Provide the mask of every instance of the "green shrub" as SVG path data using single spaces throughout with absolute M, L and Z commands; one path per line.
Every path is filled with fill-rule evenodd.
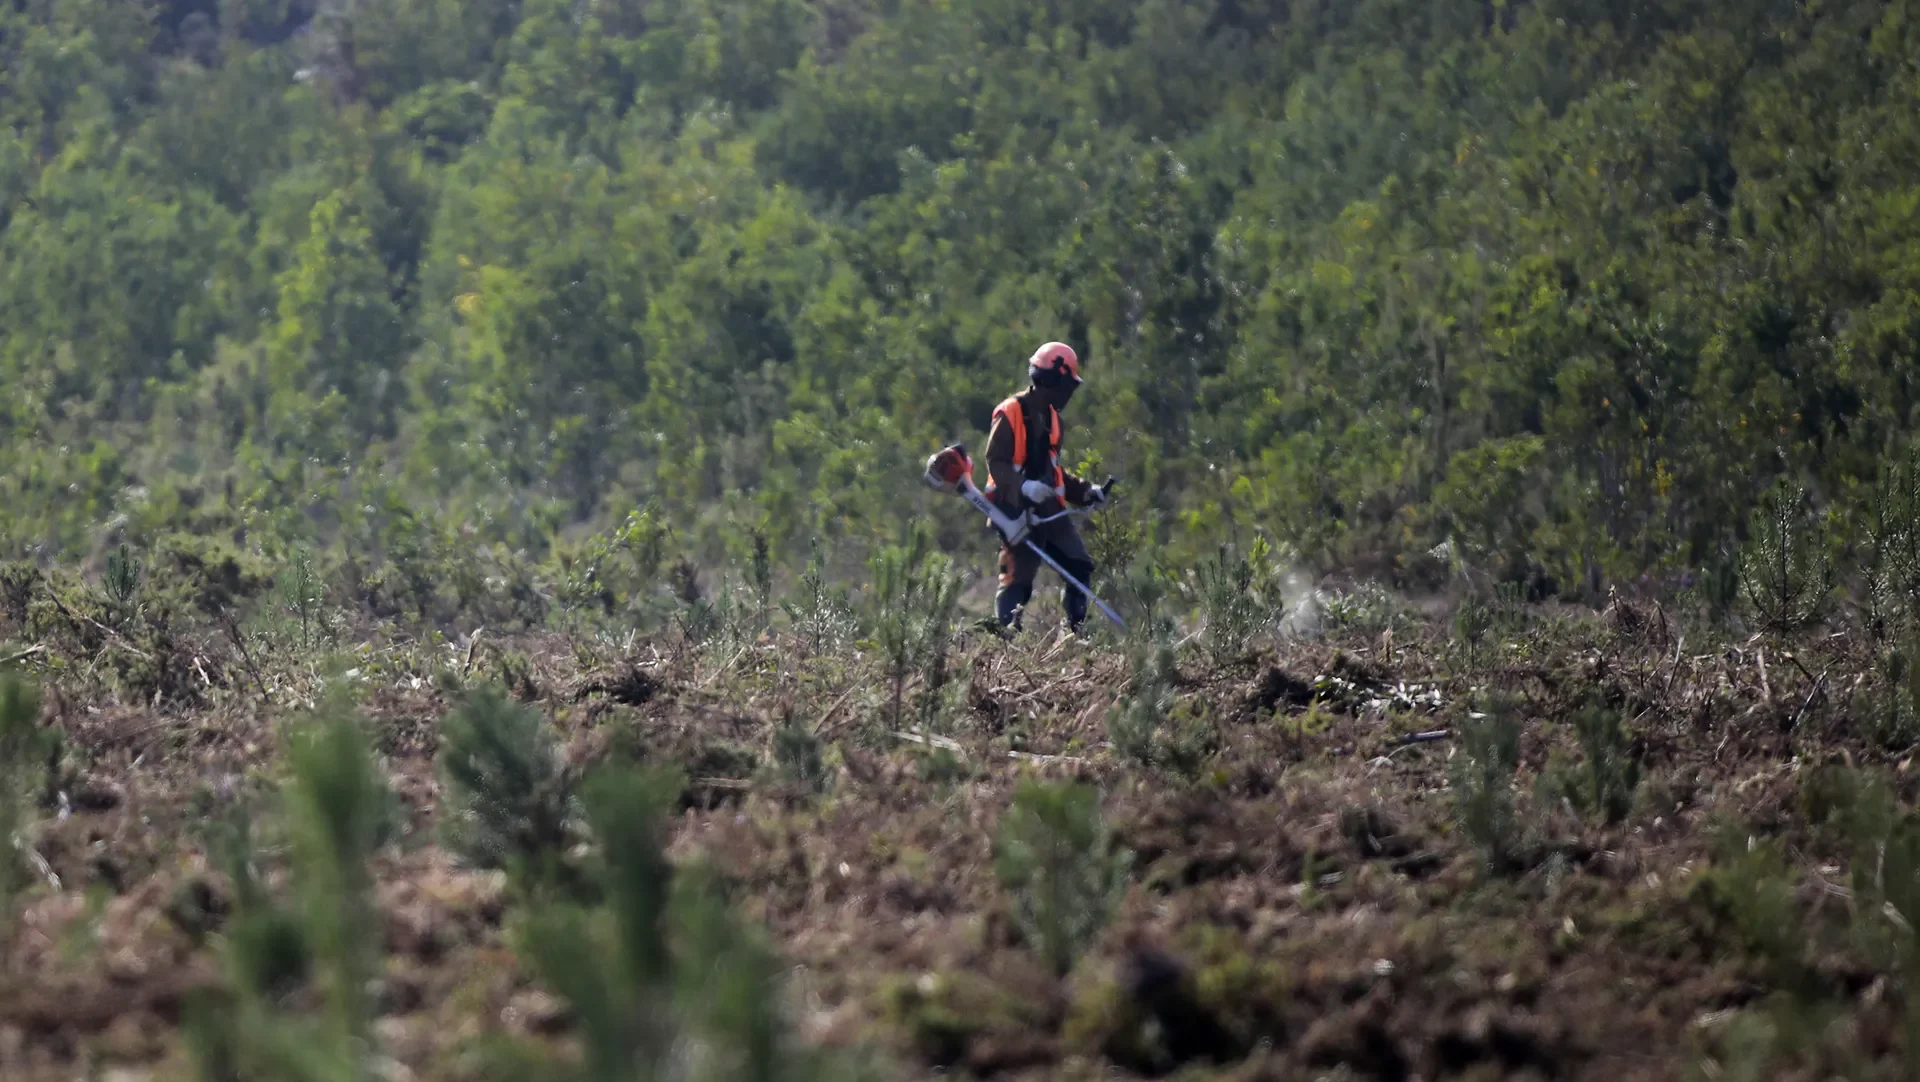
M 1463 650 L 1469 671 L 1477 670 L 1483 658 L 1486 644 L 1495 623 L 1495 612 L 1478 595 L 1468 594 L 1457 604 L 1451 619 L 1452 642 Z
M 39 726 L 39 692 L 14 675 L 0 675 L 0 916 L 16 891 L 31 880 L 18 840 L 36 804 L 56 774 L 62 746 L 57 730 Z
M 1193 574 L 1191 592 L 1204 617 L 1202 641 L 1209 659 L 1221 667 L 1243 662 L 1254 639 L 1267 629 L 1277 610 L 1269 595 L 1269 577 L 1263 565 L 1268 550 L 1263 539 L 1256 541 L 1250 553 L 1239 554 L 1223 544 L 1213 558 L 1201 561 Z
M 1693 889 L 1740 947 L 1763 962 L 1777 988 L 1800 989 L 1806 980 L 1804 945 L 1806 941 L 1795 900 L 1798 878 L 1786 858 L 1784 845 L 1779 839 L 1755 837 L 1735 824 L 1721 823 L 1714 829 L 1712 866 Z
M 1367 637 L 1374 637 L 1404 623 L 1405 619 L 1391 593 L 1377 583 L 1361 583 L 1350 591 L 1334 593 L 1323 601 L 1325 617 L 1332 629 Z
M 1065 976 L 1106 925 L 1126 885 L 1131 855 L 1113 846 L 1098 805 L 1098 794 L 1089 786 L 1026 781 L 1018 787 L 996 837 L 994 870 L 1008 896 L 1016 921 L 1049 968 L 1058 976 Z
M 1129 688 L 1108 711 L 1106 725 L 1109 740 L 1117 755 L 1144 767 L 1157 761 L 1159 750 L 1159 728 L 1173 708 L 1177 665 L 1172 644 L 1164 639 L 1149 653 L 1135 655 L 1132 662 L 1133 677 Z
M 780 779 L 807 792 L 818 793 L 826 790 L 829 775 L 820 740 L 805 724 L 790 718 L 774 729 L 772 736 L 772 759 Z
M 1791 632 L 1818 620 L 1824 612 L 1835 580 L 1825 545 L 1805 520 L 1805 492 L 1803 488 L 1780 486 L 1767 496 L 1753 514 L 1750 539 L 1741 556 L 1740 566 L 1742 591 L 1754 620 L 1761 629 L 1777 633 Z
M 270 901 L 254 875 L 249 827 L 237 818 L 220 846 L 234 886 L 235 909 L 221 954 L 233 988 L 224 996 L 203 992 L 188 1005 L 187 1034 L 203 1079 L 212 1082 L 297 1079 L 307 1082 L 365 1082 L 374 1070 L 372 981 L 378 976 L 382 937 L 369 860 L 394 836 L 394 799 L 373 759 L 358 717 L 337 700 L 297 728 L 288 751 L 289 776 L 282 802 L 282 824 L 288 837 L 293 905 L 283 908 Z M 313 985 L 321 1011 L 316 1017 L 298 1013 L 285 993 L 296 981 Z
M 946 654 L 961 582 L 948 559 L 932 551 L 930 536 L 923 528 L 915 528 L 905 546 L 889 546 L 873 558 L 872 636 L 885 664 L 891 690 L 891 720 L 898 728 L 904 712 L 904 686 L 909 675 L 919 671 L 925 678 L 921 696 L 923 724 L 931 722 L 946 682 Z
M 480 867 L 506 868 L 536 884 L 551 881 L 566 844 L 571 795 L 549 728 L 537 710 L 512 700 L 498 687 L 489 685 L 476 689 L 442 719 L 438 767 L 443 782 L 444 806 L 442 825 L 449 849 Z
M 1622 821 L 1631 809 L 1640 778 L 1640 764 L 1632 756 L 1620 714 L 1596 699 L 1587 703 L 1575 716 L 1574 725 L 1584 757 L 1583 767 L 1576 779 L 1569 783 L 1567 795 L 1576 808 L 1586 814 L 1598 814 L 1607 824 Z
M 1463 834 L 1482 850 L 1486 866 L 1497 871 L 1506 869 L 1514 856 L 1518 833 L 1511 783 L 1519 763 L 1520 726 L 1513 714 L 1512 705 L 1502 697 L 1488 700 L 1484 712 L 1468 716 L 1460 725 L 1460 746 L 1451 763 L 1450 788 L 1455 813 Z
M 1877 746 L 1891 750 L 1899 750 L 1912 746 L 1920 737 L 1920 630 L 1896 639 L 1884 640 L 1876 651 L 1874 669 L 1878 681 L 1860 692 L 1856 705 L 1864 724 L 1865 735 Z
M 841 1077 L 827 1059 L 799 1046 L 782 1014 L 777 986 L 780 969 L 765 941 L 737 919 L 717 881 L 701 869 L 676 870 L 664 855 L 664 818 L 685 781 L 676 774 L 611 772 L 595 776 L 583 788 L 582 798 L 597 853 L 595 877 L 601 900 L 591 907 L 565 901 L 527 913 L 518 933 L 520 947 L 543 982 L 567 1003 L 576 1021 L 583 1054 L 582 1065 L 542 1064 L 547 1077 L 593 1082 L 630 1082 L 634 1079 L 770 1082 Z
M 754 629 L 757 633 L 766 631 L 770 626 L 773 601 L 774 571 L 768 535 L 763 529 L 754 528 L 749 531 L 750 547 L 748 583 L 750 587 L 753 606 Z
M 276 603 L 290 625 L 289 639 L 304 654 L 313 650 L 322 631 L 325 585 L 311 550 L 303 545 L 295 548 L 276 580 Z
M 134 615 L 142 580 L 142 565 L 126 545 L 122 544 L 109 553 L 104 570 L 102 584 L 113 623 L 118 627 L 124 628 Z
M 1128 637 L 1136 644 L 1153 643 L 1173 636 L 1177 627 L 1172 615 L 1166 611 L 1168 598 L 1176 593 L 1178 582 L 1162 568 L 1154 558 L 1143 555 L 1127 566 L 1118 581 L 1119 593 L 1133 613 L 1129 618 Z
M 1912 633 L 1915 620 L 1920 617 L 1920 449 L 1914 449 L 1900 465 L 1883 472 L 1875 491 L 1867 529 L 1868 553 L 1865 579 L 1867 629 L 1876 639 L 1885 642 Z
M 816 655 L 839 647 L 852 638 L 857 629 L 854 612 L 843 589 L 834 586 L 827 581 L 825 559 L 817 539 L 812 543 L 808 565 L 799 578 L 794 596 L 781 602 L 794 631 L 807 645 L 811 654 Z

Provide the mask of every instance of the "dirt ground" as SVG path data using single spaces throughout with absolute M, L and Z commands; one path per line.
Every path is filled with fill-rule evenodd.
M 1105 716 L 1127 681 L 1122 650 L 1034 634 L 1016 645 L 973 631 L 957 645 L 958 700 L 928 744 L 890 723 L 890 688 L 851 653 L 815 656 L 785 637 L 696 652 L 668 638 L 586 642 L 553 632 L 437 641 L 387 633 L 355 674 L 408 829 L 376 868 L 386 956 L 377 1033 L 394 1079 L 476 1078 L 475 1039 L 492 1030 L 565 1038 L 566 1009 L 532 980 L 502 934 L 508 894 L 501 874 L 462 868 L 436 844 L 436 721 L 451 705 L 433 675 L 451 664 L 472 677 L 504 674 L 558 726 L 570 763 L 587 764 L 621 747 L 683 764 L 694 782 L 673 826 L 673 852 L 712 858 L 791 963 L 789 1003 L 809 1040 L 882 1049 L 901 1077 L 1327 1079 L 1670 1080 L 1729 1076 L 1722 1036 L 1765 1009 L 1770 983 L 1701 897 L 1713 825 L 1730 820 L 1760 835 L 1802 838 L 1798 792 L 1809 768 L 1834 762 L 1908 769 L 1858 736 L 1852 698 L 1872 668 L 1850 636 L 1716 642 L 1649 605 L 1618 605 L 1602 614 L 1533 613 L 1525 629 L 1469 658 L 1437 622 L 1333 631 L 1226 665 L 1184 653 L 1174 720 L 1201 748 L 1181 766 L 1126 764 L 1106 742 Z M 154 705 L 106 691 L 72 659 L 48 651 L 21 662 L 47 689 L 43 720 L 63 731 L 76 773 L 62 800 L 24 835 L 40 878 L 15 905 L 0 942 L 0 1077 L 23 1080 L 190 1078 L 177 1033 L 184 996 L 221 978 L 216 951 L 227 886 L 210 868 L 201 827 L 220 808 L 273 787 L 279 721 L 301 703 L 301 680 L 242 671 L 209 634 L 198 692 Z M 992 869 L 993 833 L 1017 781 L 1035 775 L 1091 781 L 1133 872 L 1116 917 L 1068 979 L 1051 978 L 1022 941 Z M 1476 687 L 1513 692 L 1525 719 L 1515 790 L 1524 839 L 1510 867 L 1493 871 L 1457 824 L 1448 773 Z M 1625 820 L 1608 826 L 1553 801 L 1537 783 L 1578 753 L 1567 717 L 1591 693 L 1624 716 L 1641 777 Z M 1893 1063 L 1899 1010 L 1881 967 L 1839 954 L 1821 968 L 1850 1042 L 1868 1062 Z M 761 771 L 775 724 L 800 719 L 822 740 L 829 777 L 822 794 L 801 793 Z M 1807 913 L 1843 874 L 1796 845 Z M 1817 1077 L 1789 1063 L 1765 1077 Z

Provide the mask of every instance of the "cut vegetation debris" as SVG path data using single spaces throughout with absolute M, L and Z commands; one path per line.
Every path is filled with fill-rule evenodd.
M 326 643 L 241 599 L 237 615 L 170 619 L 167 649 L 134 659 L 120 640 L 154 642 L 155 610 L 125 619 L 120 637 L 50 606 L 0 700 L 11 892 L 0 942 L 0 1065 L 10 1080 L 67 1079 L 88 1064 L 159 1080 L 274 1078 L 279 1035 L 300 1033 L 328 1081 L 360 1069 L 421 1078 L 625 1077 L 670 1049 L 704 1048 L 689 1077 L 1191 1077 L 1690 1079 L 1747 1062 L 1781 1073 L 1851 1063 L 1852 1077 L 1896 1077 L 1907 1060 L 1908 746 L 1890 718 L 1905 690 L 1864 632 L 1726 639 L 1704 615 L 1673 613 L 1695 649 L 1626 632 L 1614 613 L 1533 613 L 1527 648 L 1467 656 L 1454 619 L 1399 621 L 1389 652 L 1377 633 L 1263 634 L 1227 656 L 1199 641 L 1015 642 L 956 620 L 941 647 L 944 676 L 900 675 L 904 635 L 861 646 L 869 620 L 942 633 L 898 596 L 852 597 L 833 646 L 805 621 L 631 630 L 506 630 L 456 639 L 405 621 L 371 620 L 325 595 L 310 616 Z M 67 613 L 97 587 L 54 574 Z M 1795 1018 L 1822 1015 L 1846 1028 L 1808 1031 Z

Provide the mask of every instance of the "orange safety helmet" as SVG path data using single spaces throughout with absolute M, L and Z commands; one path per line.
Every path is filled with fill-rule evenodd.
M 1072 348 L 1062 342 L 1048 342 L 1037 349 L 1029 360 L 1029 376 L 1036 384 L 1043 385 L 1059 382 L 1062 376 L 1076 386 L 1082 382 L 1077 354 Z

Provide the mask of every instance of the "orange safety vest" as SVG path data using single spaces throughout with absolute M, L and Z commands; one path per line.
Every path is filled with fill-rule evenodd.
M 1014 444 L 1013 458 L 1024 474 L 1027 467 L 1027 426 L 1023 410 L 1017 396 L 1010 396 L 993 409 L 993 418 L 1005 417 L 1013 432 Z M 1062 439 L 1062 427 L 1058 411 L 1049 405 L 1051 425 L 1049 441 L 1049 461 L 1052 468 L 1054 490 L 1064 498 L 1065 475 L 1059 461 Z M 986 491 L 989 498 L 994 495 L 995 487 L 990 478 Z

